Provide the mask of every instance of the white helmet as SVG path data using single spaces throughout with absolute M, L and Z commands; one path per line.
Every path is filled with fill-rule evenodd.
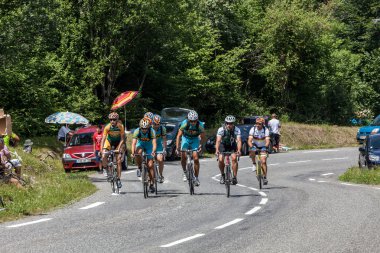
M 144 118 L 140 120 L 139 126 L 142 128 L 149 128 L 150 126 L 150 121 L 146 118 Z
M 192 110 L 188 113 L 187 119 L 193 121 L 198 120 L 198 115 L 196 111 Z
M 226 115 L 225 122 L 226 123 L 234 123 L 236 120 L 234 116 L 232 115 L 228 115 L 227 117 Z
M 146 112 L 144 115 L 144 117 L 148 118 L 152 120 L 153 120 L 154 114 L 151 112 Z

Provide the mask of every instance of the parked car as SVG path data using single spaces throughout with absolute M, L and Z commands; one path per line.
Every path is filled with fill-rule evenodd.
M 88 127 L 81 128 L 74 132 L 67 145 L 64 150 L 64 153 L 62 159 L 63 166 L 66 172 L 73 170 L 98 169 L 99 168 L 99 164 L 96 160 L 93 148 L 93 135 L 95 131 L 96 133 L 97 126 L 90 126 Z M 127 159 L 124 159 L 124 164 L 122 162 L 123 170 L 127 169 Z
M 241 131 L 242 147 L 241 151 L 243 156 L 249 154 L 249 150 L 248 141 L 249 131 L 253 125 L 251 124 L 245 124 L 241 125 L 236 125 Z M 209 137 L 206 142 L 205 147 L 206 151 L 210 153 L 215 153 L 216 134 L 214 135 Z
M 362 168 L 366 167 L 368 168 L 372 168 L 380 165 L 380 134 L 369 134 L 363 142 L 363 144 L 359 149 L 359 160 L 358 158 L 359 167 Z
M 380 127 L 380 115 L 378 115 L 373 121 L 370 125 L 366 126 L 364 126 L 358 129 L 357 135 L 356 137 L 357 141 L 361 144 L 371 132 L 375 131 L 379 131 Z

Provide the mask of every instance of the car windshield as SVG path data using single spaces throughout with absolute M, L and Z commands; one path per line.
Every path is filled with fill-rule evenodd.
M 372 123 L 371 126 L 379 126 L 380 124 L 380 115 L 376 117 Z
M 83 133 L 79 134 L 74 134 L 71 139 L 69 145 L 70 146 L 77 146 L 88 145 L 92 145 L 93 143 L 93 133 Z
M 370 141 L 369 146 L 372 149 L 380 149 L 380 136 L 373 136 Z
M 175 121 L 181 121 L 187 118 L 187 115 L 190 110 L 189 109 L 179 108 L 164 108 L 161 112 L 161 117 L 166 120 Z

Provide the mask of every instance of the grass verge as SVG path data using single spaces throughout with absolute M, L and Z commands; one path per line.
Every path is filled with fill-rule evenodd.
M 352 167 L 354 168 L 349 168 L 346 172 L 339 177 L 339 180 L 346 182 L 361 184 L 376 185 L 380 185 L 380 170 L 378 169 L 361 169 L 357 167 Z
M 88 178 L 88 172 L 74 173 L 66 174 L 63 169 L 61 161 L 62 151 L 62 145 L 53 138 L 34 138 L 33 152 L 29 154 L 24 153 L 20 147 L 10 150 L 17 152 L 23 160 L 23 166 L 22 171 L 23 177 L 28 183 L 24 189 L 17 189 L 15 186 L 7 184 L 0 184 L 0 195 L 3 199 L 6 209 L 0 212 L 0 222 L 8 221 L 17 219 L 27 215 L 33 215 L 40 214 L 53 209 L 76 201 L 95 192 L 96 188 Z

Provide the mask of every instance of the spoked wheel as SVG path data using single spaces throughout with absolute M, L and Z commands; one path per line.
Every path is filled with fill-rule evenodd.
M 230 192 L 231 176 L 231 172 L 230 167 L 227 167 L 226 169 L 225 178 L 225 182 L 226 192 L 228 199 L 230 196 Z
M 158 170 L 158 165 L 155 165 L 154 174 L 154 179 L 155 191 L 155 195 L 157 195 L 157 185 L 158 185 L 157 183 L 159 179 L 158 176 L 159 175 Z
M 263 182 L 263 178 L 261 165 L 261 161 L 258 161 L 257 166 L 257 178 L 259 182 L 259 189 L 262 189 Z
M 144 194 L 144 198 L 147 198 L 148 196 L 148 180 L 147 176 L 148 177 L 147 169 L 144 165 L 144 168 L 142 170 L 142 182 Z
M 193 172 L 193 168 L 192 164 L 189 164 L 187 172 L 188 174 L 188 181 L 189 185 L 190 195 L 193 195 L 194 193 L 194 183 Z

